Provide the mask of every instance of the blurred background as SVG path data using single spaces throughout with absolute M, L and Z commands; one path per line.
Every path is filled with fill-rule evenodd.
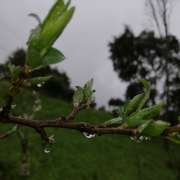
M 71 106 L 71 101 L 75 86 L 82 85 L 88 80 L 93 78 L 96 91 L 95 109 L 85 111 L 79 114 L 77 122 L 88 118 L 90 122 L 101 122 L 117 115 L 116 110 L 126 101 L 142 91 L 142 87 L 137 82 L 144 78 L 150 81 L 152 86 L 150 104 L 154 104 L 161 100 L 166 101 L 166 107 L 160 116 L 172 124 L 176 124 L 180 109 L 180 33 L 179 14 L 180 4 L 178 0 L 140 0 L 136 1 L 128 0 L 72 0 L 72 4 L 76 7 L 75 15 L 61 37 L 56 42 L 55 46 L 63 52 L 66 58 L 61 64 L 41 69 L 38 73 L 42 75 L 52 74 L 54 78 L 50 80 L 41 88 L 34 87 L 33 90 L 37 91 L 38 95 L 41 100 L 41 107 L 39 111 L 34 113 L 34 117 L 43 119 L 56 117 L 69 113 Z M 94 180 L 111 179 L 116 180 L 121 179 L 126 180 L 143 179 L 147 180 L 160 178 L 170 180 L 180 180 L 180 157 L 178 153 L 179 147 L 160 140 L 138 144 L 128 138 L 119 136 L 101 137 L 88 141 L 81 134 L 71 133 L 64 131 L 57 132 L 50 130 L 57 137 L 57 143 L 52 149 L 52 155 L 42 154 L 39 139 L 30 131 L 30 150 L 32 154 L 31 161 L 31 175 L 27 178 L 36 180 L 42 178 L 55 180 L 61 178 L 65 180 L 74 179 Z M 27 14 L 34 13 L 43 19 L 55 0 L 1 0 L 0 5 L 0 70 L 3 74 L 3 64 L 12 63 L 19 65 L 24 64 L 26 52 L 26 42 L 31 30 L 37 26 L 38 22 Z M 12 137 L 9 142 L 0 142 L 0 148 L 3 153 L 0 154 L 0 179 L 25 179 L 18 175 L 18 160 L 21 156 L 19 150 L 19 144 L 15 143 L 16 137 Z M 34 100 L 28 91 L 26 95 L 17 99 L 18 106 L 13 110 L 16 115 L 24 114 L 30 116 Z M 0 89 L 1 94 L 8 87 L 5 83 Z M 8 155 L 13 146 L 18 151 Z M 28 99 L 27 103 L 23 104 L 23 99 Z M 44 167 L 48 171 L 48 175 L 43 171 Z M 11 169 L 10 174 L 6 173 Z

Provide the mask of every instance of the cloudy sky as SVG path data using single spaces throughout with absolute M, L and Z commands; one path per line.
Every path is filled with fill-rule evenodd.
M 94 84 L 96 91 L 96 100 L 99 105 L 107 104 L 110 97 L 122 97 L 125 91 L 125 84 L 119 80 L 113 69 L 111 61 L 109 60 L 108 43 L 113 40 L 113 37 L 121 34 L 126 24 L 130 25 L 135 33 L 137 33 L 146 28 L 146 29 L 150 27 L 144 3 L 145 0 L 72 0 L 72 2 L 76 7 L 75 15 L 62 36 L 58 40 L 55 46 L 61 50 L 66 55 L 66 60 L 58 65 L 57 66 L 59 70 L 66 71 L 71 79 L 72 86 L 84 84 L 89 78 L 94 78 Z M 42 18 L 44 17 L 54 1 L 55 0 L 0 0 L 0 22 L 1 26 L 0 31 L 0 58 L 2 63 L 9 54 L 17 48 L 24 47 L 30 30 L 38 23 L 27 15 L 32 12 L 37 14 Z M 180 3 L 176 3 L 174 7 L 171 22 L 171 32 L 180 38 L 180 25 L 179 21 L 180 11 Z

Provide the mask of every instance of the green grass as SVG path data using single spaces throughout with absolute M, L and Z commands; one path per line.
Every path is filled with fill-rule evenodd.
M 21 179 L 36 180 L 98 180 L 159 180 L 160 178 L 163 180 L 178 180 L 180 169 L 180 146 L 174 144 L 170 144 L 170 154 L 165 149 L 162 140 L 158 139 L 146 142 L 138 143 L 134 142 L 128 137 L 113 135 L 100 136 L 93 139 L 87 139 L 80 133 L 72 130 L 52 129 L 48 129 L 49 135 L 53 134 L 55 135 L 56 143 L 51 148 L 51 153 L 47 154 L 44 153 L 40 137 L 33 130 L 29 130 L 30 148 L 30 157 L 31 165 L 30 169 L 31 173 L 28 178 L 20 177 L 19 172 L 21 153 L 19 141 L 16 135 L 0 141 L 0 179 L 5 180 L 17 180 Z M 43 119 L 54 118 L 61 115 L 65 115 L 70 111 L 71 107 L 70 105 L 60 100 L 41 96 L 42 104 L 42 110 L 35 114 L 36 118 Z M 75 121 L 87 121 L 96 122 L 104 121 L 111 118 L 111 114 L 94 110 L 82 111 L 77 117 Z M 26 98 L 26 103 L 23 103 L 21 98 L 15 103 L 19 104 L 16 108 L 16 113 L 28 111 L 33 99 L 30 94 Z M 1 125 L 0 130 L 2 132 L 9 128 L 4 125 Z

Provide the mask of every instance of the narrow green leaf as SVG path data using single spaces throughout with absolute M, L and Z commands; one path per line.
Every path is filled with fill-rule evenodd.
M 35 77 L 28 80 L 32 83 L 30 84 L 34 85 L 43 84 L 52 78 L 52 76 L 41 76 L 39 77 Z
M 104 121 L 104 125 L 108 125 L 106 126 L 111 125 L 121 125 L 123 121 L 122 117 L 118 116 L 120 117 L 114 118 L 105 122 Z
M 8 68 L 12 79 L 16 79 L 20 76 L 21 72 L 21 70 L 20 66 L 16 66 L 12 64 L 8 64 Z
M 83 88 L 79 87 L 77 87 L 77 89 L 74 94 L 73 97 L 73 104 L 74 106 L 78 106 L 84 101 L 84 97 Z
M 160 113 L 161 109 L 163 105 L 163 103 L 160 103 L 151 107 L 145 108 L 133 114 L 129 117 L 127 119 L 126 123 L 127 123 L 129 127 L 134 127 L 138 126 L 142 124 L 149 119 L 153 119 L 153 118 L 158 116 Z
M 144 96 L 139 105 L 138 106 L 137 111 L 138 111 L 143 108 L 145 104 L 149 98 L 150 94 L 150 83 L 149 82 L 145 80 L 144 80 L 139 81 L 143 84 L 144 90 Z
M 174 143 L 179 144 L 180 144 L 180 134 L 179 133 L 175 133 L 169 137 L 167 138 Z
M 41 56 L 44 56 L 52 45 L 53 45 L 56 40 L 62 33 L 67 25 L 70 21 L 74 13 L 74 7 L 73 7 L 68 10 L 67 10 L 59 17 L 55 20 L 51 22 L 49 22 L 49 24 L 43 28 L 41 33 L 40 36 L 40 40 L 38 44 L 38 46 L 42 47 L 41 54 Z
M 138 109 L 139 104 L 140 104 L 144 97 L 144 93 L 143 93 L 136 95 L 133 99 L 129 101 L 125 107 L 125 112 L 126 116 L 127 116 L 134 112 Z
M 33 69 L 38 68 L 45 65 L 54 64 L 64 59 L 64 55 L 56 50 L 52 48 L 52 46 L 57 39 L 62 33 L 67 25 L 71 19 L 74 13 L 75 8 L 74 7 L 70 8 L 69 9 L 70 1 L 66 4 L 65 5 L 63 0 L 58 0 L 51 9 L 48 14 L 44 21 L 34 30 L 32 32 L 28 41 L 27 46 L 28 44 L 27 57 L 27 61 L 26 59 L 27 65 L 28 65 Z
M 50 48 L 50 50 L 49 50 L 47 55 L 45 56 L 43 60 L 43 64 L 44 66 L 48 65 L 55 64 L 64 60 L 65 58 L 63 54 L 58 50 L 54 48 Z
M 159 136 L 164 132 L 164 130 L 170 126 L 170 124 L 164 121 L 160 120 L 156 121 L 155 121 L 149 124 L 150 125 L 146 127 L 143 132 L 144 135 L 147 135 L 152 137 Z
M 146 122 L 139 126 L 137 130 L 140 134 L 143 133 L 144 130 L 151 124 L 153 120 L 147 120 Z
M 39 51 L 36 49 L 32 47 L 30 47 L 28 48 L 27 59 L 26 64 L 33 69 L 38 68 L 36 67 L 41 67 L 42 65 L 42 57 L 40 55 Z
M 90 80 L 85 84 L 83 89 L 84 95 L 84 100 L 87 101 L 87 100 L 91 100 L 91 98 L 93 94 L 93 88 L 92 90 L 93 84 L 93 79 Z
M 65 5 L 63 0 L 56 0 L 55 4 L 53 5 L 45 19 L 43 23 L 42 24 L 42 28 L 49 24 L 49 22 L 53 21 L 54 19 L 59 18 L 57 17 L 63 13 L 65 9 Z

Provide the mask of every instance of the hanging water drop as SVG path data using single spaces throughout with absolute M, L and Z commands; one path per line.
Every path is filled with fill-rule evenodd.
M 135 137 L 131 136 L 130 139 L 130 140 L 135 141 L 136 140 Z
M 146 142 L 147 141 L 150 141 L 152 139 L 149 137 L 145 137 Z
M 85 132 L 83 132 L 83 135 L 88 139 L 90 139 L 95 138 L 96 134 L 92 134 Z
M 145 137 L 144 136 L 140 136 L 138 139 L 141 141 L 145 140 Z
M 130 137 L 131 140 L 137 143 L 141 143 L 142 140 L 137 137 L 131 136 L 133 137 Z
M 38 83 L 37 86 L 37 87 L 41 88 L 39 87 L 42 87 L 42 84 L 40 83 Z
M 44 149 L 44 153 L 47 154 L 49 154 L 51 152 L 50 149 L 49 150 L 46 146 Z
M 11 107 L 13 110 L 16 106 L 16 104 L 12 104 Z

